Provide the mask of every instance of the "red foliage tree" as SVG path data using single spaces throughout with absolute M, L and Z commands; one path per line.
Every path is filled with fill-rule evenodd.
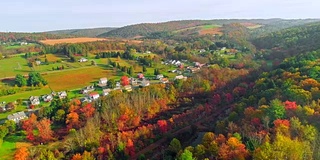
M 79 116 L 76 112 L 72 112 L 68 114 L 67 117 L 66 122 L 68 130 L 69 129 L 74 128 L 78 128 L 79 126 Z
M 42 119 L 39 123 L 38 122 L 36 126 L 37 126 L 39 132 L 38 137 L 40 142 L 42 143 L 46 143 L 53 139 L 53 131 L 51 129 L 51 124 L 50 120 L 45 118 L 46 119 Z
M 285 109 L 288 110 L 296 110 L 297 109 L 297 105 L 296 102 L 286 101 L 284 102 L 285 106 Z
M 25 130 L 27 134 L 26 138 L 30 141 L 34 141 L 35 137 L 33 133 L 33 129 L 34 129 L 37 123 L 37 116 L 33 114 L 32 113 L 29 119 L 25 120 L 22 122 L 22 126 L 23 130 Z
M 213 104 L 216 105 L 220 104 L 221 102 L 221 96 L 219 94 L 215 94 L 213 97 Z
M 88 103 L 88 104 L 81 108 L 80 111 L 81 113 L 82 111 L 82 114 L 86 117 L 84 118 L 89 118 L 93 116 L 95 112 L 95 108 L 93 107 L 91 103 Z
M 284 120 L 280 119 L 277 119 L 273 122 L 276 128 L 281 126 L 282 125 L 288 127 L 290 127 L 290 121 L 285 119 Z
M 135 150 L 133 141 L 130 139 L 128 139 L 125 150 L 126 154 L 127 154 L 131 157 L 135 156 Z
M 227 93 L 226 95 L 225 93 L 226 102 L 228 103 L 232 103 L 233 101 L 233 95 L 231 93 Z
M 121 79 L 121 85 L 124 86 L 131 84 L 129 82 L 129 78 L 126 76 L 122 76 Z
M 166 133 L 168 129 L 167 121 L 165 120 L 158 120 L 157 123 L 161 132 L 162 133 Z

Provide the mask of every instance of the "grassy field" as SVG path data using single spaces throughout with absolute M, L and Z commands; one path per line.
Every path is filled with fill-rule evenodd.
M 16 143 L 14 142 L 10 142 L 4 141 L 1 146 L 0 149 L 0 159 L 3 160 L 11 160 L 13 158 L 14 152 L 16 148 Z
M 28 65 L 27 64 L 27 60 L 24 58 L 20 56 L 16 56 L 18 57 L 7 58 L 9 59 L 4 59 L 0 60 L 0 78 L 16 76 L 14 75 L 18 74 L 24 74 L 32 71 Z M 19 66 L 20 64 L 20 68 Z
M 18 99 L 28 99 L 31 95 L 36 96 L 42 95 L 45 94 L 51 93 L 51 91 L 49 87 L 44 87 L 38 90 L 29 91 L 18 93 L 17 93 L 13 95 L 4 96 L 0 97 L 0 102 L 4 101 L 8 102 L 12 102 Z
M 93 67 L 84 68 L 80 68 L 76 70 L 67 70 L 60 72 L 53 73 L 46 75 L 43 76 L 48 82 L 51 88 L 56 91 L 67 90 L 69 90 L 83 87 L 90 84 L 92 82 L 98 81 L 99 79 L 103 77 L 107 77 L 108 78 L 113 77 L 112 72 L 111 70 L 107 70 L 97 66 L 93 66 Z
M 37 44 L 33 44 L 31 43 L 30 45 L 30 43 L 26 45 L 15 44 L 17 45 L 10 45 L 4 46 L 4 49 L 8 50 L 13 49 L 26 48 L 31 46 L 35 46 Z

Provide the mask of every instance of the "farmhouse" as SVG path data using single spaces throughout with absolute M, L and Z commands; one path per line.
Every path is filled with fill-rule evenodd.
M 86 97 L 84 97 L 80 99 L 80 102 L 82 103 L 89 102 L 87 103 L 93 102 L 91 100 Z
M 90 93 L 89 96 L 89 98 L 93 100 L 97 100 L 99 98 L 99 94 L 95 92 L 94 93 Z
M 67 95 L 66 91 L 60 91 L 62 92 L 58 92 L 58 95 L 60 99 L 66 98 L 67 96 Z
M 137 76 L 138 79 L 143 79 L 144 77 L 145 76 L 141 73 L 137 74 Z
M 32 96 L 28 99 L 30 100 L 30 104 L 33 105 L 39 105 L 40 104 L 40 100 L 38 96 Z
M 137 79 L 134 78 L 130 78 L 130 84 L 132 85 L 136 85 L 138 83 Z
M 41 65 L 41 61 L 40 60 L 37 60 L 35 61 L 36 65 L 39 65 L 37 66 Z
M 42 100 L 46 102 L 49 102 L 53 100 L 53 96 L 50 94 L 46 95 L 44 95 L 42 96 Z
M 130 85 L 126 85 L 128 86 L 124 86 L 124 90 L 129 92 L 132 91 L 132 86 Z
M 107 85 L 108 79 L 106 78 L 100 78 L 98 86 L 103 87 L 105 87 Z
M 176 76 L 174 80 L 187 80 L 187 77 L 186 77 L 182 75 L 178 75 L 180 76 Z
M 7 119 L 10 120 L 14 121 L 16 123 L 20 122 L 20 120 L 22 120 L 28 117 L 26 116 L 25 112 L 22 111 L 22 112 L 15 113 L 7 116 Z
M 109 94 L 111 91 L 111 89 L 104 89 L 102 95 L 105 96 L 109 95 Z
M 164 84 L 169 82 L 168 78 L 162 78 L 161 81 L 161 83 L 165 83 Z
M 120 82 L 116 82 L 116 88 L 115 86 L 114 90 L 117 90 L 122 89 L 120 88 L 121 86 Z
M 79 62 L 87 62 L 89 60 L 87 59 L 82 57 L 82 58 L 77 61 Z
M 164 76 L 161 74 L 157 75 L 156 74 L 156 79 L 159 80 L 161 80 Z
M 91 92 L 95 90 L 94 86 L 92 85 L 90 86 L 88 86 L 80 90 L 81 95 L 82 94 L 86 94 Z
M 6 108 L 5 105 L 0 103 L 0 113 L 6 112 Z
M 140 85 L 141 87 L 145 87 L 150 85 L 150 81 L 146 80 L 143 80 Z

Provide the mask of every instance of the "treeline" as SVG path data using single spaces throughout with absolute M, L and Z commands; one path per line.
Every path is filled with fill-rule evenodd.
M 50 39 L 55 39 L 68 38 L 72 38 L 76 36 L 68 35 L 58 35 L 43 33 L 27 33 L 9 32 L 0 32 L 0 42 L 29 42 L 36 43 L 41 40 Z
M 291 28 L 286 29 L 275 32 L 262 36 L 259 38 L 255 39 L 252 41 L 255 46 L 260 49 L 264 49 L 281 48 L 287 50 L 294 50 L 302 52 L 308 50 L 315 50 L 319 48 L 318 43 L 319 45 L 320 33 L 319 35 L 320 28 L 320 24 L 318 23 L 311 23 L 313 24 L 309 24 Z

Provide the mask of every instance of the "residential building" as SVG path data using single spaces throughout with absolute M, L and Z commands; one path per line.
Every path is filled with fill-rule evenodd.
M 137 74 L 137 76 L 138 79 L 143 79 L 144 77 L 145 76 L 141 73 Z
M 159 80 L 160 80 L 165 77 L 161 74 L 158 75 L 156 75 L 156 79 Z
M 111 91 L 111 89 L 104 89 L 102 95 L 105 96 L 109 95 L 109 94 Z
M 96 92 L 91 93 L 89 94 L 89 98 L 93 100 L 96 100 L 100 97 L 98 93 Z
M 42 100 L 46 102 L 49 102 L 53 100 L 53 96 L 50 94 L 46 95 L 44 95 L 42 96 Z
M 100 78 L 98 86 L 103 87 L 105 87 L 107 85 L 108 79 L 106 78 Z
M 161 83 L 169 83 L 169 82 L 168 78 L 162 78 L 161 81 Z
M 67 95 L 66 91 L 60 91 L 62 92 L 58 92 L 58 95 L 60 99 L 66 98 L 67 96 Z
M 40 100 L 38 96 L 32 96 L 28 99 L 30 100 L 30 104 L 33 105 L 39 105 L 40 104 Z
M 82 57 L 82 58 L 77 61 L 79 62 L 87 62 L 89 60 L 87 59 Z
M 184 80 L 188 80 L 186 79 L 188 78 L 182 75 L 179 75 L 175 77 L 175 80 L 180 80 L 180 79 Z
M 150 85 L 150 81 L 146 80 L 143 80 L 140 85 L 141 87 L 145 87 Z
M 18 123 L 22 120 L 28 117 L 26 116 L 25 112 L 21 111 L 23 112 L 18 112 L 7 116 L 7 119 L 10 120 L 15 121 L 13 122 Z
M 91 92 L 95 90 L 94 86 L 92 84 L 91 86 L 87 86 L 80 90 L 81 95 L 82 94 L 86 94 Z
M 132 91 L 132 86 L 130 85 L 126 85 L 128 86 L 124 86 L 123 90 L 124 88 L 124 90 L 129 92 Z

